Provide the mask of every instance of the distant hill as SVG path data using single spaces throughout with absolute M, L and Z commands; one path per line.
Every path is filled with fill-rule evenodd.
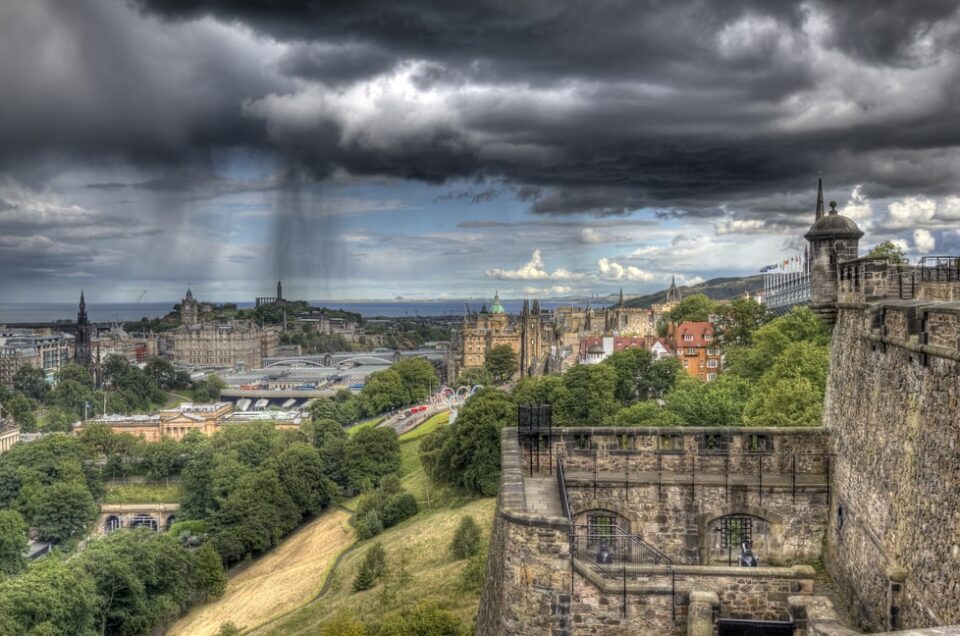
M 696 285 L 678 287 L 684 297 L 694 294 L 704 294 L 713 300 L 724 300 L 738 297 L 743 295 L 745 291 L 754 292 L 763 289 L 763 275 L 753 275 L 745 277 L 728 277 L 712 279 Z M 648 307 L 657 303 L 664 303 L 666 296 L 666 289 L 654 293 L 631 298 L 625 301 L 625 305 L 629 307 Z

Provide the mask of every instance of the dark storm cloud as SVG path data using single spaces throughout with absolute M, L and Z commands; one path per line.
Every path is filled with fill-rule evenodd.
M 649 2 L 380 0 L 330 1 L 139 0 L 131 4 L 92 0 L 82 7 L 21 0 L 0 8 L 0 84 L 21 87 L 0 104 L 0 138 L 0 167 L 40 148 L 92 158 L 122 156 L 129 160 L 175 166 L 143 188 L 221 193 L 231 186 L 202 171 L 184 175 L 182 164 L 224 148 L 245 147 L 278 155 L 282 163 L 322 181 L 339 169 L 355 175 L 381 175 L 439 183 L 455 178 L 507 184 L 537 214 L 619 216 L 650 207 L 665 217 L 764 219 L 779 227 L 809 213 L 809 196 L 821 171 L 832 189 L 848 193 L 856 183 L 875 199 L 912 192 L 934 195 L 951 193 L 960 177 L 960 119 L 957 115 L 958 19 L 956 2 L 771 2 L 766 0 Z M 294 210 L 287 218 L 306 213 L 294 193 L 276 200 Z M 496 188 L 476 187 L 471 196 L 480 204 L 496 196 Z M 283 226 L 279 238 L 297 229 Z

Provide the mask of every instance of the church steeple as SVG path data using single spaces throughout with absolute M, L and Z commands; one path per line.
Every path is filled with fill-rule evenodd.
M 85 325 L 88 323 L 88 319 L 86 310 L 86 306 L 83 289 L 81 291 L 80 301 L 79 304 L 78 317 L 77 321 L 78 325 Z
M 817 200 L 815 221 L 823 217 L 825 213 L 824 206 L 824 201 L 822 183 L 822 178 L 818 178 L 818 193 Z

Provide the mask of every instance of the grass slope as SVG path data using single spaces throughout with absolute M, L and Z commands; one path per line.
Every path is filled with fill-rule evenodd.
M 176 483 L 170 485 L 158 484 L 107 484 L 103 503 L 108 504 L 168 503 L 179 503 L 182 496 L 180 484 Z
M 473 621 L 479 602 L 479 592 L 464 592 L 460 586 L 460 577 L 467 560 L 452 560 L 447 548 L 463 515 L 472 515 L 488 535 L 495 507 L 495 498 L 472 499 L 433 486 L 422 470 L 417 453 L 422 438 L 434 429 L 447 423 L 449 414 L 438 414 L 416 429 L 400 437 L 402 460 L 402 486 L 417 497 L 422 509 L 417 515 L 346 552 L 332 574 L 329 590 L 324 596 L 303 606 L 278 620 L 249 632 L 260 636 L 315 635 L 323 623 L 337 615 L 346 614 L 365 621 L 376 621 L 385 614 L 428 600 L 456 614 L 467 624 Z M 407 589 L 399 589 L 385 595 L 382 582 L 369 591 L 356 593 L 352 591 L 353 581 L 369 547 L 379 541 L 387 552 L 389 568 L 397 570 L 403 558 L 412 582 Z
M 349 513 L 337 508 L 331 508 L 296 531 L 276 548 L 237 572 L 228 582 L 226 593 L 217 600 L 194 607 L 166 632 L 167 636 L 215 636 L 223 622 L 230 621 L 242 628 L 252 628 L 298 607 L 316 594 L 338 555 L 354 542 L 354 531 L 348 526 Z

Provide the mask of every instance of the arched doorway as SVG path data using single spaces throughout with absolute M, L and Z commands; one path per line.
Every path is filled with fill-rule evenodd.
M 762 565 L 772 552 L 770 523 L 764 518 L 748 514 L 729 514 L 714 519 L 707 525 L 705 564 L 737 565 L 744 549 L 749 549 Z
M 104 531 L 108 534 L 120 528 L 121 526 L 121 522 L 119 518 L 115 515 L 111 515 L 105 520 L 104 527 Z
M 164 530 L 169 531 L 172 526 L 176 521 L 176 516 L 171 514 L 172 515 L 169 515 L 164 526 Z

